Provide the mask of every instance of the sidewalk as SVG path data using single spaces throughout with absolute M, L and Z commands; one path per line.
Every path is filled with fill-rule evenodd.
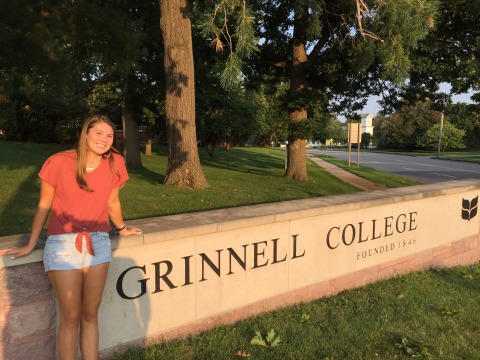
M 316 156 L 311 154 L 307 154 L 307 157 L 326 170 L 336 177 L 359 188 L 363 190 L 370 191 L 381 189 L 385 189 L 382 186 L 365 179 L 341 168 L 326 161 Z

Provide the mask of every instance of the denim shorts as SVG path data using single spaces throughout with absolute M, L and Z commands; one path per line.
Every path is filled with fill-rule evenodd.
M 44 251 L 44 264 L 45 272 L 53 270 L 71 270 L 80 269 L 112 261 L 111 252 L 111 241 L 107 232 L 90 232 L 94 253 L 93 257 L 87 250 L 86 241 L 85 236 L 82 236 L 82 251 L 77 250 L 76 243 L 77 233 L 73 233 L 48 236 Z

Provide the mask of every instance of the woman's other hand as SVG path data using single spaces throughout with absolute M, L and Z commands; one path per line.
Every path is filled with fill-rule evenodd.
M 6 249 L 0 250 L 0 256 L 3 256 L 10 255 L 12 260 L 25 256 L 29 255 L 34 249 L 35 245 L 32 245 L 28 244 L 20 247 L 11 247 Z
M 142 230 L 136 227 L 133 227 L 127 226 L 122 230 L 117 232 L 119 236 L 137 235 L 138 235 L 142 234 Z

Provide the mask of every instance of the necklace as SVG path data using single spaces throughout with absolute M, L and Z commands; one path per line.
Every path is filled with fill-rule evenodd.
M 86 171 L 89 172 L 94 170 L 96 166 L 94 165 L 99 162 L 104 158 L 102 157 L 101 157 L 95 160 L 87 161 Z
M 101 156 L 100 158 L 95 160 L 89 161 L 86 162 L 89 164 L 93 164 L 99 162 L 102 158 Z

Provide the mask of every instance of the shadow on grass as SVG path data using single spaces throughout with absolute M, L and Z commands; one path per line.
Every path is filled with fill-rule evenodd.
M 437 281 L 442 283 L 456 291 L 460 290 L 460 288 L 476 293 L 480 293 L 480 272 L 469 272 L 467 267 L 460 267 L 454 271 L 450 269 L 438 269 L 431 270 L 431 276 L 435 278 Z M 461 273 L 461 276 L 458 274 Z
M 142 180 L 152 184 L 163 184 L 163 183 L 165 179 L 165 175 L 154 172 L 144 167 L 131 167 L 133 168 L 128 168 L 128 172 L 130 176 L 133 175 L 140 180 Z
M 199 149 L 202 164 L 210 167 L 224 170 L 235 171 L 260 175 L 270 174 L 270 172 L 261 169 L 284 169 L 284 154 L 279 151 L 269 149 L 265 149 L 265 154 L 259 154 L 258 151 L 254 152 L 250 152 L 248 148 L 235 148 L 228 150 L 218 150 L 213 157 L 209 157 L 204 149 Z
M 0 142 L 0 164 L 7 169 L 7 174 L 6 178 L 2 179 L 2 185 L 7 187 L 12 186 L 15 190 L 6 192 L 6 201 L 1 205 L 0 218 L 4 220 L 0 224 L 0 234 L 11 234 L 11 229 L 13 222 L 20 225 L 21 231 L 25 232 L 29 231 L 40 193 L 40 183 L 38 174 L 43 164 L 48 157 L 65 148 L 65 146 L 58 146 L 24 143 L 8 143 L 6 147 L 5 144 Z M 19 183 L 20 179 L 24 179 Z
M 213 157 L 209 156 L 205 148 L 199 146 L 198 151 L 202 167 L 205 166 L 222 170 L 234 171 L 246 173 L 250 173 L 260 175 L 270 174 L 271 173 L 262 169 L 284 169 L 285 165 L 284 154 L 283 150 L 264 148 L 264 154 L 258 152 L 258 148 L 240 147 L 227 150 L 220 148 L 216 150 Z M 154 146 L 151 153 L 156 156 L 168 157 L 166 146 Z M 131 172 L 143 176 L 150 181 L 158 182 L 159 177 L 144 175 L 141 169 L 129 169 L 129 173 Z M 162 182 L 165 177 L 161 177 Z

